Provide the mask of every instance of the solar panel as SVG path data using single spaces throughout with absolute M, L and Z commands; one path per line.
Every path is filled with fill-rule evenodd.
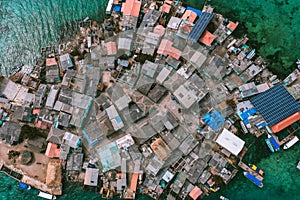
M 190 40 L 194 42 L 197 42 L 203 33 L 211 19 L 212 19 L 213 15 L 213 13 L 211 13 L 203 12 L 199 19 L 197 21 L 195 25 L 189 35 L 187 39 L 188 40 Z
M 267 122 L 269 126 L 271 126 L 279 122 L 300 110 L 300 105 L 293 97 L 281 84 L 278 84 L 266 91 L 256 96 L 250 100 L 252 104 L 256 107 L 258 111 L 264 118 Z

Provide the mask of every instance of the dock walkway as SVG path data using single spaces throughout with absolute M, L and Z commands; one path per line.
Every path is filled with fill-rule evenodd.
M 4 173 L 10 177 L 18 181 L 19 181 L 23 178 L 23 174 L 19 172 L 16 172 L 19 170 L 13 170 L 5 166 L 3 162 L 0 162 L 0 171 Z
M 262 182 L 264 178 L 253 170 L 247 165 L 241 161 L 238 163 L 238 167 L 239 165 L 243 170 L 248 172 L 254 176 L 260 181 Z

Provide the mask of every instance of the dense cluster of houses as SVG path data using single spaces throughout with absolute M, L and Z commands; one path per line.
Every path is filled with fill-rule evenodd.
M 261 57 L 255 56 L 255 51 L 245 44 L 249 38 L 234 39 L 231 35 L 238 25 L 219 14 L 213 13 L 213 8 L 206 4 L 202 10 L 184 6 L 178 1 L 167 0 L 159 2 L 132 0 L 120 1 L 109 1 L 106 12 L 108 16 L 102 25 L 86 20 L 80 24 L 80 35 L 73 40 L 60 45 L 56 50 L 43 52 L 43 58 L 33 67 L 25 66 L 11 79 L 0 77 L 1 124 L 0 138 L 11 144 L 18 142 L 22 124 L 28 124 L 48 132 L 45 155 L 50 158 L 49 173 L 60 173 L 63 168 L 69 181 L 82 181 L 86 187 L 94 188 L 106 198 L 120 197 L 133 200 L 136 193 L 144 193 L 154 198 L 159 198 L 167 190 L 167 199 L 175 199 L 175 197 L 197 199 L 202 196 L 218 190 L 222 184 L 226 184 L 238 173 L 237 164 L 246 143 L 238 137 L 239 130 L 233 125 L 240 119 L 245 126 L 245 130 L 259 137 L 268 126 L 266 118 L 252 103 L 251 98 L 270 90 L 279 81 L 275 75 L 268 71 L 266 63 Z M 298 100 L 300 95 L 299 72 L 295 71 L 280 85 Z M 49 186 L 57 187 L 57 183 L 49 177 L 46 182 Z M 299 112 L 299 108 L 295 108 L 294 113 Z

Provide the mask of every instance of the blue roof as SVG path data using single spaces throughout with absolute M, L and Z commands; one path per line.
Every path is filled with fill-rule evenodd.
M 202 12 L 199 10 L 192 7 L 187 7 L 186 10 L 190 10 L 196 13 L 198 17 L 199 16 L 200 17 Z
M 116 12 L 120 12 L 121 10 L 121 6 L 119 5 L 114 5 L 114 7 L 113 11 Z
M 285 119 L 291 115 L 299 111 L 300 111 L 300 105 L 293 97 L 285 88 L 282 84 L 278 84 L 264 92 L 259 94 L 250 100 L 250 101 L 267 122 L 269 126 L 272 126 L 277 123 Z
M 189 35 L 187 39 L 188 40 L 190 40 L 194 42 L 197 42 L 205 30 L 208 24 L 212 18 L 213 17 L 213 13 L 211 13 L 203 12 L 199 19 L 197 21 L 195 25 Z
M 215 131 L 219 129 L 225 122 L 225 119 L 218 111 L 214 110 L 210 113 L 208 113 L 203 116 L 202 120 Z

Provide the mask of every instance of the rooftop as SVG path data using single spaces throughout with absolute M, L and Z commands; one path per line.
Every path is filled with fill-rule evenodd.
M 282 84 L 278 84 L 266 91 L 257 95 L 250 100 L 251 102 L 257 110 L 263 117 L 267 122 L 269 126 L 272 126 L 287 118 L 297 112 L 300 111 L 300 105 L 293 97 L 285 88 Z

